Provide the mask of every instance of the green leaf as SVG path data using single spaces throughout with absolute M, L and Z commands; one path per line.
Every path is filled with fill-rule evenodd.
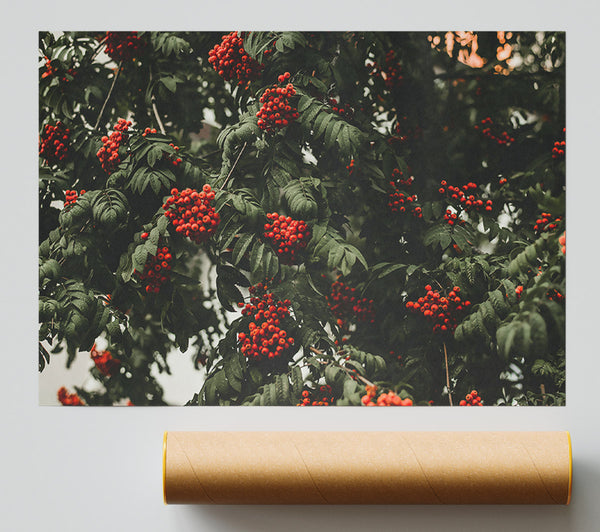
M 382 268 L 377 274 L 377 278 L 380 279 L 396 271 L 406 268 L 407 266 L 403 264 L 390 264 Z
M 234 247 L 232 255 L 233 264 L 237 265 L 243 257 L 246 251 L 252 242 L 254 237 L 254 234 L 242 234 L 238 239 Z
M 243 297 L 239 289 L 230 281 L 222 277 L 224 276 L 217 276 L 217 296 L 221 305 L 227 310 L 232 311 L 234 310 L 233 303 L 243 302 Z
M 224 365 L 224 372 L 228 383 L 236 392 L 241 393 L 242 389 L 242 384 L 244 376 L 244 371 L 238 353 L 229 358 L 225 360 Z
M 161 159 L 162 157 L 163 152 L 162 151 L 159 147 L 155 146 L 156 147 L 152 147 L 152 149 L 148 151 L 147 156 L 147 160 L 148 164 L 150 167 L 154 167 L 157 160 Z
M 333 122 L 328 126 L 325 134 L 324 145 L 326 149 L 332 149 L 337 139 L 338 134 L 344 122 L 341 120 L 337 120 Z
M 250 256 L 250 260 L 251 272 L 254 274 L 261 266 L 263 255 L 265 248 L 265 244 L 257 240 L 254 245 Z
M 324 133 L 331 120 L 334 119 L 333 113 L 321 112 L 317 117 L 314 123 L 313 128 L 313 138 L 316 139 L 320 138 Z
M 314 100 L 310 97 L 306 95 L 302 95 L 299 100 L 297 109 L 299 113 L 303 113 L 312 104 Z
M 511 351 L 513 346 L 513 342 L 517 331 L 517 327 L 513 323 L 498 328 L 496 335 L 498 346 L 498 350 L 505 360 L 508 361 L 510 356 Z
M 175 93 L 176 89 L 177 82 L 176 81 L 173 77 L 164 77 L 159 80 L 170 92 Z
M 140 244 L 142 245 L 137 246 L 134 252 L 132 257 L 133 265 L 134 269 L 140 272 L 142 272 L 147 261 L 148 251 L 144 244 Z

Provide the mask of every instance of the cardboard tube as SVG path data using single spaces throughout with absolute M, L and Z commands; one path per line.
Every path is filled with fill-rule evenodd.
M 163 457 L 163 483 L 165 503 L 194 504 L 568 504 L 570 500 L 572 469 L 571 446 L 569 432 L 169 432 L 164 434 Z

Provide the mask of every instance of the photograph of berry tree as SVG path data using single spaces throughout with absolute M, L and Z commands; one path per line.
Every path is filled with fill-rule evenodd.
M 40 32 L 39 37 L 39 389 L 45 388 L 48 370 L 60 369 L 67 385 L 52 387 L 50 404 L 77 405 L 497 406 L 565 405 L 565 197 L 566 193 L 565 36 L 563 32 L 454 31 L 440 32 Z M 199 384 L 180 404 L 166 399 L 160 375 L 178 376 L 172 367 L 184 357 Z M 87 364 L 85 383 L 67 383 L 70 368 L 79 360 Z

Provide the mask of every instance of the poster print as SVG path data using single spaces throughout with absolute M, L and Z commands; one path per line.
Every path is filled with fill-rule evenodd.
M 69 405 L 197 405 L 400 406 L 563 405 L 565 401 L 565 34 L 560 32 L 233 32 L 224 34 L 201 32 L 40 32 L 39 203 L 39 339 L 40 403 Z M 183 400 L 168 400 L 169 391 L 191 375 L 195 386 Z M 84 376 L 73 382 L 73 366 L 84 367 Z M 183 359 L 189 361 L 184 372 L 172 370 Z

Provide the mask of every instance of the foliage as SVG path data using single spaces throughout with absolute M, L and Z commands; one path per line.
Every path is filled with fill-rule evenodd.
M 113 60 L 105 54 L 105 33 L 40 33 L 40 135 L 59 122 L 68 130 L 68 143 L 54 159 L 45 143 L 39 171 L 40 239 L 39 266 L 40 372 L 52 361 L 52 353 L 67 350 L 69 365 L 102 338 L 121 367 L 113 376 L 91 369 L 101 391 L 76 390 L 86 404 L 165 404 L 155 372 L 170 372 L 169 359 L 190 352 L 206 379 L 188 405 L 295 405 L 326 384 L 337 405 L 362 405 L 367 386 L 389 391 L 420 405 L 455 403 L 475 388 L 486 404 L 564 404 L 565 379 L 565 256 L 558 241 L 565 228 L 565 161 L 553 147 L 565 137 L 565 33 L 448 33 L 453 49 L 444 49 L 445 34 L 349 32 L 240 32 L 253 68 L 247 81 L 238 67 L 234 83 L 223 79 L 208 58 L 222 34 L 145 32 L 127 36 L 134 50 Z M 272 360 L 248 360 L 240 350 L 239 332 L 247 331 L 252 318 L 235 311 L 248 297 L 248 287 L 267 282 L 274 301 L 290 301 L 285 326 L 296 342 Z M 205 184 L 212 187 L 219 223 L 210 239 L 189 240 L 165 215 L 163 206 L 174 188 L 202 191 Z M 463 300 L 471 302 L 458 317 L 459 325 L 434 332 L 426 314 L 411 312 L 406 303 L 427 300 L 427 284 L 445 298 L 458 286 Z M 263 231 L 270 212 L 306 222 L 311 238 L 289 265 Z M 169 247 L 171 271 L 157 293 L 146 292 L 138 273 L 158 255 L 160 245 Z M 272 102 L 290 82 L 295 90 L 282 98 L 290 121 L 264 131 L 258 123 L 263 93 Z M 343 317 L 331 310 L 332 283 L 340 282 L 355 296 Z M 120 118 L 133 123 L 112 149 L 110 134 Z M 117 159 L 113 167 L 103 166 L 96 153 L 107 143 Z M 557 223 L 540 226 L 541 212 L 553 216 Z M 86 190 L 72 201 L 65 203 L 65 191 Z M 453 198 L 448 183 L 468 192 Z

